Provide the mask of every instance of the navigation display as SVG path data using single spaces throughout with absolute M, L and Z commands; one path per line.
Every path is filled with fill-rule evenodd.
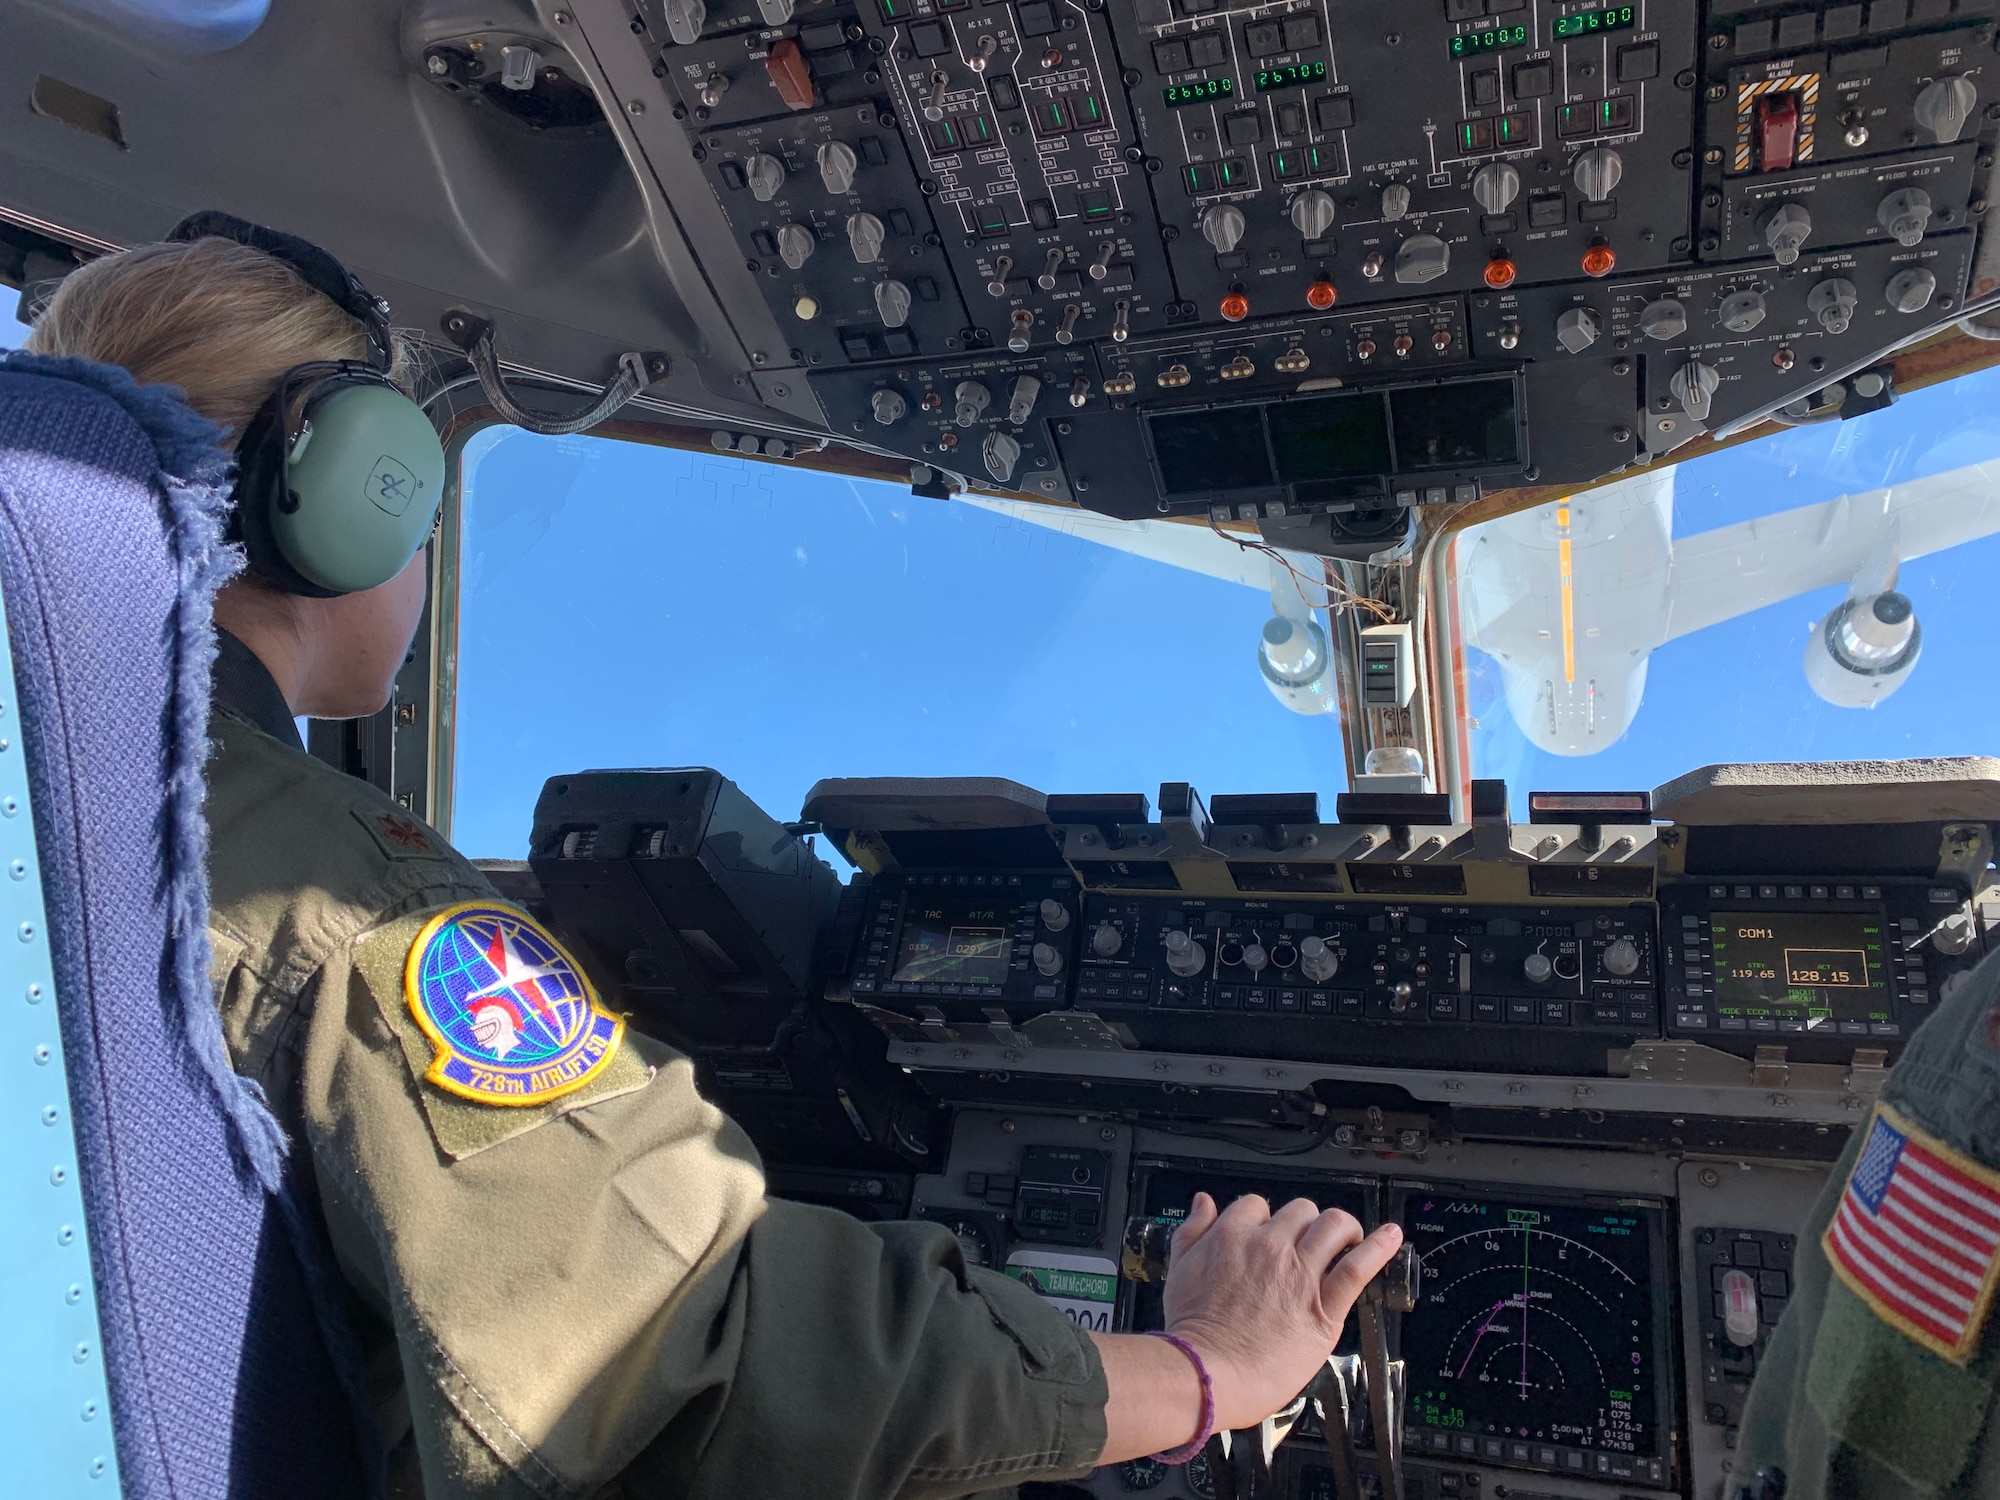
M 1716 911 L 1709 916 L 1714 964 L 1716 1009 L 1721 1014 L 1778 1014 L 1824 1021 L 1889 1021 L 1891 1014 L 1882 918 L 1867 913 L 1792 913 Z
M 1662 1481 L 1671 1419 L 1663 1206 L 1653 1201 L 1493 1197 L 1398 1183 L 1389 1209 L 1422 1259 L 1416 1307 L 1401 1323 L 1409 1396 L 1408 1425 L 1438 1451 L 1464 1452 L 1546 1470 Z
M 893 980 L 899 982 L 939 982 L 997 987 L 1005 982 L 1012 945 L 1006 910 L 996 903 L 949 910 L 913 900 L 904 920 Z

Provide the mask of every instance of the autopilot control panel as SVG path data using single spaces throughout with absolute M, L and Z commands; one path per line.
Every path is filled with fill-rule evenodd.
M 1175 1470 L 1145 1460 L 1100 1470 L 1062 1495 L 1335 1500 L 1724 1496 L 1744 1398 L 1787 1304 L 1805 1216 L 1911 1037 L 1989 951 L 2000 916 L 1994 861 L 2000 762 L 1850 766 L 1847 786 L 1784 767 L 1710 767 L 1649 795 L 1534 798 L 1580 822 L 1449 821 L 1444 799 L 1350 792 L 1326 822 L 1311 794 L 1203 797 L 1186 785 L 1103 796 L 1046 795 L 1004 780 L 843 779 L 819 783 L 792 824 L 780 824 L 709 769 L 592 772 L 552 779 L 537 809 L 529 861 L 494 876 L 553 923 L 632 1024 L 688 1050 L 706 1090 L 750 1131 L 779 1194 L 947 1230 L 966 1262 L 1017 1279 L 1073 1322 L 1105 1330 L 1159 1326 L 1162 1288 L 1149 1259 L 1195 1196 L 1301 1198 L 1402 1227 L 1412 1252 L 1350 1324 L 1324 1373 L 1270 1424 Z M 807 845 L 823 838 L 852 868 L 844 880 Z

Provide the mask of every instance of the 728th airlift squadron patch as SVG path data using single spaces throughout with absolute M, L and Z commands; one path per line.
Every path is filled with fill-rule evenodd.
M 525 914 L 494 904 L 465 902 L 447 909 L 428 922 L 413 943 L 405 967 L 405 991 L 410 1010 L 436 1053 L 424 1077 L 449 1093 L 486 1104 L 510 1106 L 536 1105 L 577 1090 L 599 1075 L 617 1055 L 625 1023 L 601 1007 L 577 965 L 550 934 Z

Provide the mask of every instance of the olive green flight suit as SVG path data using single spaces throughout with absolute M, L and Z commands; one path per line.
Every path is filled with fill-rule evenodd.
M 225 636 L 218 668 L 209 800 L 215 992 L 237 1068 L 261 1082 L 313 1174 L 336 1257 L 357 1298 L 399 1496 L 828 1497 L 948 1496 L 1089 1471 L 1104 1444 L 1105 1377 L 1089 1338 L 1010 1279 L 965 1266 L 953 1237 L 936 1225 L 864 1225 L 838 1212 L 766 1199 L 756 1152 L 736 1126 L 697 1095 L 688 1058 L 628 1030 L 613 1063 L 582 1089 L 539 1106 L 505 1107 L 454 1096 L 422 1078 L 434 1052 L 405 1003 L 405 959 L 429 916 L 459 901 L 500 901 L 481 874 L 389 798 L 304 753 L 279 692 L 253 655 Z
M 1930 1500 L 1934 1497 L 2000 1497 L 2000 1419 L 1993 1396 L 2000 1381 L 2000 1319 L 1989 1314 L 1979 1339 L 1963 1366 L 1942 1358 L 1886 1321 L 1836 1276 L 1821 1245 L 1869 1130 L 1857 1130 L 1799 1238 L 1793 1294 L 1750 1392 L 1726 1497 L 1768 1467 L 1784 1472 L 1787 1500 Z M 2000 1169 L 2000 954 L 1963 977 L 1893 1066 L 1884 1089 L 1884 1101 L 1909 1122 L 1980 1165 Z

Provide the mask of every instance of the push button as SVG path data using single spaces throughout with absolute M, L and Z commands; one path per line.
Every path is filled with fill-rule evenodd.
M 1307 117 L 1305 106 L 1301 103 L 1294 101 L 1279 104 L 1276 111 L 1277 129 L 1280 136 L 1297 136 L 1305 133 Z
M 1467 80 L 1468 105 L 1475 108 L 1497 105 L 1500 98 L 1500 83 L 1498 69 L 1482 69 L 1469 73 Z
M 1305 50 L 1319 46 L 1321 41 L 1320 23 L 1315 15 L 1288 17 L 1283 23 L 1283 46 L 1288 52 Z
M 1183 40 L 1167 40 L 1156 42 L 1153 47 L 1153 55 L 1157 71 L 1163 74 L 1169 74 L 1187 70 L 1190 66 L 1190 51 L 1188 43 Z
M 1236 112 L 1225 117 L 1224 128 L 1227 143 L 1232 146 L 1255 145 L 1261 138 L 1261 116 L 1254 110 Z
M 1283 50 L 1280 26 L 1274 22 L 1250 24 L 1245 31 L 1245 40 L 1247 48 L 1253 56 L 1260 57 L 1275 54 Z
M 1553 92 L 1554 78 L 1553 63 L 1546 61 L 1517 64 L 1512 73 L 1513 93 L 1517 101 L 1547 96 Z
M 1352 127 L 1355 122 L 1355 112 L 1351 95 L 1328 95 L 1316 99 L 1313 104 L 1314 117 L 1319 130 L 1324 131 L 1344 130 Z
M 1616 54 L 1616 76 L 1620 83 L 1639 82 L 1654 79 L 1660 74 L 1660 46 L 1654 41 L 1621 47 Z
M 1220 32 L 1208 31 L 1189 38 L 1189 50 L 1191 65 L 1197 68 L 1211 67 L 1221 64 L 1227 56 L 1226 41 Z

